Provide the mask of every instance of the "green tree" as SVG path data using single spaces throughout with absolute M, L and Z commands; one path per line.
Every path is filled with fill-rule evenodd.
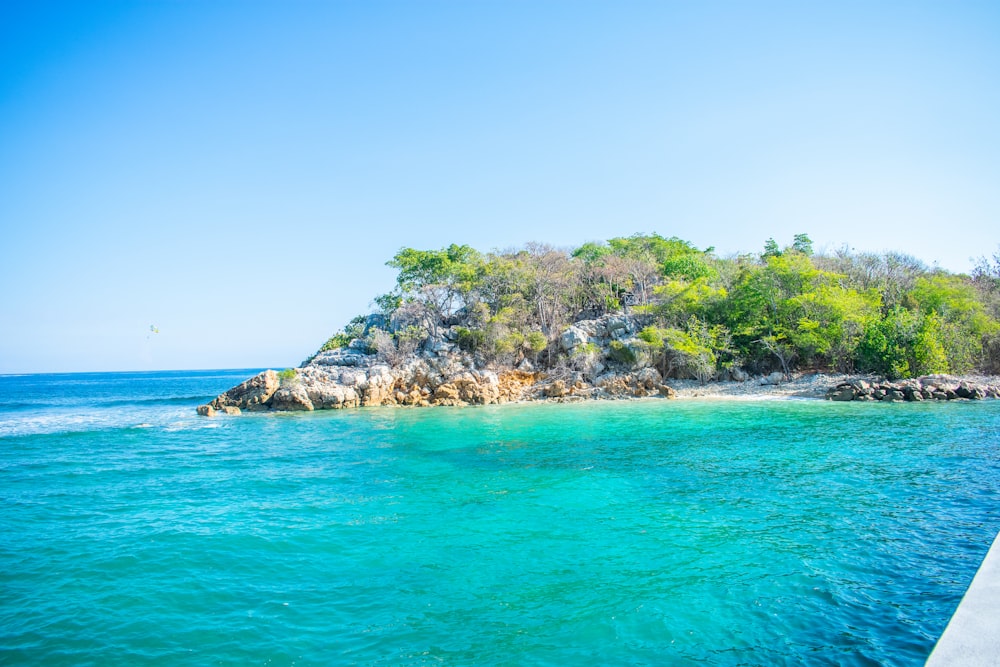
M 761 258 L 766 261 L 768 258 L 780 256 L 782 253 L 776 241 L 772 238 L 768 238 L 765 242 L 763 252 Z
M 813 256 L 813 242 L 807 234 L 801 233 L 794 236 L 791 248 L 793 251 L 798 252 L 807 256 Z
M 423 308 L 429 328 L 435 334 L 440 323 L 468 302 L 468 297 L 476 285 L 481 257 L 478 252 L 468 246 L 453 244 L 444 249 L 435 251 L 418 250 L 411 248 L 403 248 L 386 264 L 399 270 L 397 277 L 397 290 L 402 299 L 419 303 Z

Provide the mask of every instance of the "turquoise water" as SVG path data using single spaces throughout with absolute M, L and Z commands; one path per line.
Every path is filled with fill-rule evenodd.
M 798 401 L 657 401 L 423 409 L 384 408 L 309 414 L 198 418 L 193 407 L 248 376 L 250 371 L 0 377 L 0 663 L 59 665 L 665 665 L 921 665 L 1000 528 L 1000 402 L 884 405 Z

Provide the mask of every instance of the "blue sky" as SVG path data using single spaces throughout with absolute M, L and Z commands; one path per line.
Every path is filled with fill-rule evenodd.
M 455 241 L 490 251 L 538 241 L 564 247 L 640 232 L 675 235 L 723 254 L 759 250 L 769 236 L 784 244 L 803 231 L 821 248 L 897 249 L 953 271 L 969 271 L 971 258 L 996 252 L 1000 239 L 1000 4 L 993 2 L 489 2 L 58 2 L 5 0 L 0 12 L 0 373 L 66 371 L 294 366 L 394 282 L 385 262 L 401 247 L 439 248 Z

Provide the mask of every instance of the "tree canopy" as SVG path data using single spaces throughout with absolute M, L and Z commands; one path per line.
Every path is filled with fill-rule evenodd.
M 405 345 L 408 349 L 439 336 L 442 328 L 449 328 L 461 348 L 491 364 L 513 364 L 525 359 L 547 364 L 572 363 L 553 343 L 572 322 L 621 311 L 635 317 L 643 329 L 632 343 L 618 345 L 611 356 L 614 363 L 653 363 L 666 372 L 709 379 L 728 369 L 741 368 L 753 372 L 802 369 L 876 373 L 892 378 L 937 372 L 1000 371 L 1000 254 L 981 260 L 971 276 L 950 273 L 900 253 L 853 253 L 845 249 L 817 255 L 808 234 L 796 234 L 786 247 L 768 238 L 759 253 L 725 258 L 683 240 L 654 233 L 612 238 L 567 250 L 534 243 L 518 249 L 482 253 L 468 246 L 453 244 L 439 250 L 401 249 L 387 264 L 398 270 L 395 290 L 377 298 L 379 345 Z M 331 338 L 323 349 L 345 345 L 371 328 L 362 317 Z

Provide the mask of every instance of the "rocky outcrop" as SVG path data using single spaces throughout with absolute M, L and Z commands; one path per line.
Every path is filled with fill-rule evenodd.
M 222 394 L 205 406 L 199 406 L 199 414 L 209 414 L 209 410 L 226 412 L 226 408 L 236 408 L 240 410 L 257 411 L 270 409 L 270 401 L 281 385 L 280 379 L 275 371 L 267 370 L 245 381 Z
M 650 397 L 659 395 L 671 398 L 675 396 L 674 390 L 665 384 L 659 372 L 652 368 L 645 368 L 635 373 L 606 373 L 595 379 L 595 385 L 609 397 L 621 398 L 626 397 Z
M 207 416 L 246 410 L 306 411 L 374 406 L 486 405 L 529 400 L 557 400 L 609 399 L 658 396 L 671 398 L 676 395 L 654 368 L 637 363 L 626 368 L 619 364 L 608 371 L 602 363 L 591 364 L 584 370 L 564 366 L 541 373 L 525 358 L 515 368 L 501 367 L 497 370 L 477 368 L 476 359 L 448 341 L 454 337 L 452 332 L 444 331 L 439 339 L 427 341 L 423 348 L 391 366 L 360 344 L 320 353 L 300 368 L 282 372 L 266 371 L 231 389 L 197 410 Z M 637 326 L 634 320 L 623 314 L 581 322 L 569 327 L 555 344 L 571 351 L 589 342 L 597 350 L 609 350 L 613 341 L 633 341 Z
M 416 357 L 398 368 L 382 364 L 371 354 L 365 359 L 352 359 L 348 365 L 330 364 L 331 355 L 326 355 L 290 373 L 279 374 L 269 370 L 224 393 L 208 404 L 198 407 L 198 414 L 210 416 L 220 413 L 233 414 L 243 410 L 305 411 L 391 405 L 417 406 L 446 405 L 454 406 L 499 404 L 529 398 L 529 390 L 542 378 L 541 374 L 516 370 L 501 373 L 470 368 L 450 358 L 431 359 Z
M 459 346 L 462 330 L 457 325 L 443 326 L 409 354 L 377 355 L 371 348 L 371 340 L 355 339 L 347 347 L 321 352 L 299 368 L 282 372 L 266 371 L 232 388 L 198 410 L 199 415 L 236 414 L 242 411 L 305 411 L 376 406 L 486 405 L 535 400 L 568 401 L 678 396 L 670 381 L 685 393 L 684 378 L 667 380 L 652 364 L 653 356 L 648 345 L 637 336 L 645 324 L 642 316 L 618 313 L 573 323 L 552 339 L 547 350 L 528 359 L 523 354 L 505 364 L 490 362 Z M 998 395 L 997 386 L 944 376 L 929 377 L 892 383 L 865 378 L 838 383 L 825 396 L 836 401 L 862 400 L 901 401 L 972 399 Z M 766 393 L 783 392 L 795 380 L 778 372 L 752 378 L 739 367 L 726 368 L 722 377 L 750 392 Z M 808 395 L 822 397 L 823 385 L 820 380 Z
M 827 391 L 826 398 L 833 401 L 856 401 L 913 402 L 929 400 L 944 401 L 961 399 L 974 400 L 989 398 L 1000 398 L 1000 385 L 987 382 L 980 382 L 943 375 L 932 375 L 923 377 L 892 382 L 882 380 L 854 379 L 839 383 Z

